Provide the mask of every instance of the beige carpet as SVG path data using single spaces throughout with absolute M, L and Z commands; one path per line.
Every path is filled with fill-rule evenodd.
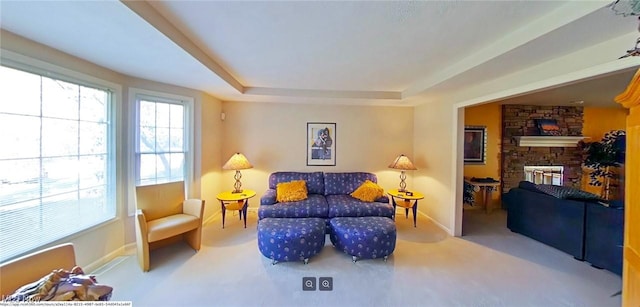
M 500 210 L 488 215 L 480 211 L 464 212 L 464 238 L 450 237 L 424 217 L 418 217 L 418 228 L 413 228 L 411 219 L 398 218 L 398 237 L 396 250 L 386 263 L 381 260 L 363 260 L 353 264 L 350 257 L 334 249 L 327 237 L 325 248 L 305 266 L 301 262 L 272 264 L 257 250 L 256 233 L 256 214 L 250 212 L 246 230 L 236 216 L 228 215 L 226 229 L 222 230 L 219 218 L 204 228 L 202 249 L 197 254 L 185 244 L 178 244 L 153 251 L 151 258 L 151 272 L 142 273 L 133 255 L 120 257 L 95 272 L 99 282 L 115 287 L 112 300 L 133 301 L 134 306 L 546 306 L 621 306 L 620 296 L 612 296 L 621 289 L 621 277 L 606 271 L 593 268 L 587 263 L 576 261 L 571 256 L 528 238 L 512 233 L 506 229 L 506 213 Z M 302 291 L 302 277 L 333 277 L 333 291 Z

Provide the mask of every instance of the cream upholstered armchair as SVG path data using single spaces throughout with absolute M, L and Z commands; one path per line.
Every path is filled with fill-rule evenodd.
M 185 199 L 184 182 L 173 182 L 164 184 L 136 187 L 136 226 L 137 254 L 140 267 L 145 272 L 149 270 L 149 251 L 154 248 L 174 241 L 181 238 L 185 240 L 196 252 L 201 248 L 201 233 L 204 207 L 205 201 L 198 199 Z

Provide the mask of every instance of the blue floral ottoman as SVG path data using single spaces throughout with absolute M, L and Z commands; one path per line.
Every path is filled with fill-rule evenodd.
M 330 240 L 336 248 L 352 256 L 355 263 L 358 259 L 371 259 L 382 258 L 386 261 L 389 255 L 393 253 L 396 243 L 396 228 L 395 223 L 391 218 L 385 217 L 337 217 L 330 220 L 331 229 L 330 236 Z
M 264 218 L 259 221 L 258 226 L 258 247 L 261 253 L 266 257 L 272 260 L 272 264 L 282 261 L 291 261 L 302 260 L 306 265 L 309 258 L 319 253 L 324 246 L 325 242 L 325 220 L 321 218 Z

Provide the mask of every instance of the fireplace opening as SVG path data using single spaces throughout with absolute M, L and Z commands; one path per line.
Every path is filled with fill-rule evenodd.
M 537 184 L 545 184 L 563 186 L 563 176 L 564 166 L 524 166 L 524 170 L 525 180 Z

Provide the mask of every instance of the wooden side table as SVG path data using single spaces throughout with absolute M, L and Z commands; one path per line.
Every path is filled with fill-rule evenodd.
M 492 208 L 491 209 L 492 192 L 500 186 L 500 182 L 484 182 L 474 181 L 469 179 L 465 179 L 466 182 L 481 190 L 482 192 L 482 204 L 485 208 L 486 213 L 490 213 Z
M 236 210 L 240 212 L 240 219 L 242 220 L 244 216 L 244 228 L 246 228 L 246 218 L 249 199 L 255 196 L 256 192 L 252 190 L 246 189 L 239 193 L 233 193 L 230 191 L 223 192 L 217 195 L 217 199 L 221 201 L 222 219 L 222 226 L 224 230 L 226 210 Z
M 395 217 L 396 207 L 399 206 L 405 208 L 405 215 L 408 219 L 408 210 L 412 208 L 413 216 L 414 227 L 416 227 L 416 217 L 418 202 L 418 200 L 425 198 L 422 193 L 414 191 L 409 191 L 413 195 L 407 195 L 406 192 L 399 192 L 398 189 L 389 190 L 387 194 L 391 197 L 392 202 L 394 211 L 394 221 Z M 396 198 L 400 199 L 401 201 L 396 202 Z

